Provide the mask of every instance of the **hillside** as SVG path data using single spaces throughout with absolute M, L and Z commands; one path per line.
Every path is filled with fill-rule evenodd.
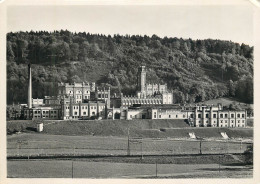
M 101 86 L 111 86 L 112 94 L 122 92 L 127 95 L 134 94 L 136 90 L 137 72 L 138 67 L 145 64 L 149 70 L 147 76 L 148 83 L 167 83 L 168 87 L 174 94 L 174 103 L 185 103 L 199 102 L 220 97 L 234 97 L 242 102 L 249 103 L 253 103 L 253 47 L 244 44 L 240 44 L 230 41 L 214 40 L 210 39 L 204 40 L 197 40 L 177 38 L 159 37 L 155 35 L 151 37 L 135 35 L 118 35 L 110 36 L 86 33 L 73 33 L 66 30 L 48 32 L 44 31 L 36 32 L 27 32 L 7 33 L 7 103 L 26 103 L 27 93 L 27 64 L 32 62 L 33 88 L 33 98 L 42 98 L 46 95 L 57 95 L 57 82 L 77 82 L 88 81 L 95 82 Z
M 253 128 L 202 128 L 190 127 L 182 120 L 118 120 L 105 120 L 101 121 L 44 121 L 44 130 L 42 133 L 46 134 L 57 135 L 82 135 L 105 136 L 109 136 L 128 137 L 128 127 L 129 129 L 129 134 L 133 137 L 156 138 L 189 138 L 189 133 L 193 131 L 197 137 L 204 138 L 222 138 L 219 132 L 226 132 L 232 138 L 253 138 Z M 32 121 L 7 121 L 7 132 L 14 132 L 14 130 L 18 131 L 27 132 L 36 132 L 36 123 Z

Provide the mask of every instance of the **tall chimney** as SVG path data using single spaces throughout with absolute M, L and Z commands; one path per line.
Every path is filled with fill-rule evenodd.
M 32 108 L 32 82 L 31 71 L 31 67 L 29 63 L 28 66 L 28 108 Z

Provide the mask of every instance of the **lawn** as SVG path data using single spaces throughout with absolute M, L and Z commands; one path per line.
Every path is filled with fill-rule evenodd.
M 7 136 L 7 156 L 16 156 L 21 155 L 25 156 L 48 155 L 76 155 L 80 156 L 85 155 L 127 155 L 128 141 L 127 137 L 114 137 L 110 136 L 106 137 L 102 136 L 78 136 L 56 135 L 39 134 L 35 133 L 36 134 L 23 134 Z M 187 154 L 198 154 L 200 151 L 200 141 L 198 141 L 187 139 L 158 139 L 144 138 L 141 143 L 130 143 L 129 145 L 131 155 L 141 155 L 142 153 L 145 155 L 164 155 Z M 201 144 L 201 149 L 202 153 L 240 153 L 247 149 L 247 144 L 232 140 L 228 141 L 213 141 L 215 140 L 208 141 L 204 140 Z
M 160 178 L 168 178 L 166 177 L 175 178 L 200 177 L 204 175 L 208 175 L 207 177 L 215 178 L 222 177 L 252 177 L 252 170 L 245 166 L 229 166 L 216 164 L 169 164 L 157 164 L 157 170 L 156 168 L 156 164 L 130 163 L 99 162 L 76 160 L 42 160 L 20 161 L 8 161 L 7 164 L 8 177 L 19 178 L 89 178 L 155 178 L 156 174 Z M 240 172 L 244 172 L 243 176 Z M 229 175 L 226 174 L 228 170 Z

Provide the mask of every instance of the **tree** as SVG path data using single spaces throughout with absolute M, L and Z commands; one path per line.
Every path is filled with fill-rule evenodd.
M 72 43 L 70 46 L 70 53 L 71 51 L 70 60 L 78 61 L 76 60 L 78 60 L 79 50 L 79 44 L 77 43 Z
M 251 144 L 247 146 L 247 150 L 244 152 L 245 158 L 245 163 L 248 164 L 252 165 L 253 163 L 253 144 Z

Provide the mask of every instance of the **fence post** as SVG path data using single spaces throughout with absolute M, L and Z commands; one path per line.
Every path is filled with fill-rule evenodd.
M 72 161 L 72 179 L 74 176 L 74 171 L 73 168 L 74 170 L 73 165 L 73 159 Z
M 202 154 L 202 149 L 201 151 L 202 144 L 202 140 L 200 140 L 200 154 Z
M 129 126 L 128 128 L 128 137 L 127 150 L 127 156 L 130 156 L 130 146 L 129 133 Z
M 157 164 L 157 158 L 156 161 L 156 179 L 157 177 L 157 171 L 158 173 Z

